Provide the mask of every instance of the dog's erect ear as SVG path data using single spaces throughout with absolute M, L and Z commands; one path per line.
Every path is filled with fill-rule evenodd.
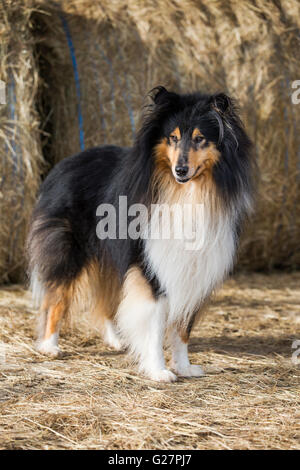
M 236 108 L 234 100 L 233 100 L 224 93 L 217 93 L 211 97 L 210 102 L 211 112 L 214 116 L 218 123 L 219 129 L 219 134 L 218 145 L 223 141 L 225 130 L 229 131 L 233 138 L 235 142 L 237 142 L 232 127 L 232 122 L 238 122 L 238 117 L 236 113 Z
M 161 86 L 156 87 L 150 91 L 150 96 L 152 100 L 157 107 L 161 107 L 165 108 L 167 106 L 175 106 L 179 103 L 180 97 L 179 95 L 173 92 L 169 92 L 165 87 Z
M 159 105 L 166 101 L 168 101 L 168 95 L 170 94 L 165 87 L 161 86 L 158 86 L 154 88 L 149 93 L 154 103 Z
M 234 104 L 232 99 L 224 93 L 220 93 L 213 95 L 211 99 L 211 105 L 213 109 L 221 114 L 226 114 L 232 112 L 234 108 Z

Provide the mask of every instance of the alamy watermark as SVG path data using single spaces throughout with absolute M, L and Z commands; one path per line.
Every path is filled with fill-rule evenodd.
M 109 239 L 125 239 L 129 238 L 133 240 L 141 239 L 146 240 L 180 240 L 184 242 L 184 246 L 186 250 L 198 250 L 202 248 L 204 243 L 205 229 L 207 225 L 207 214 L 204 208 L 204 204 L 151 204 L 149 208 L 143 204 L 136 204 L 128 205 L 127 196 L 120 196 L 117 209 L 113 204 L 102 204 L 97 207 L 96 215 L 101 218 L 97 225 L 96 229 L 97 237 L 102 240 Z
M 292 349 L 295 350 L 292 354 L 292 363 L 296 365 L 300 365 L 300 340 L 294 340 L 292 344 Z
M 292 93 L 291 98 L 292 103 L 298 105 L 296 104 L 300 104 L 300 80 L 296 80 L 292 82 L 292 88 L 296 90 Z

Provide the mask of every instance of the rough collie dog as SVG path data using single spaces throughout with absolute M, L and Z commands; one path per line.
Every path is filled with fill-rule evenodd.
M 152 103 L 148 108 L 133 147 L 104 146 L 90 149 L 62 161 L 51 171 L 42 186 L 33 218 L 28 243 L 32 289 L 41 311 L 38 345 L 39 352 L 55 356 L 59 354 L 58 341 L 59 327 L 64 316 L 75 307 L 87 302 L 99 324 L 105 341 L 113 348 L 127 348 L 138 363 L 140 371 L 153 380 L 169 382 L 176 380 L 176 374 L 183 376 L 200 376 L 204 373 L 199 365 L 191 365 L 188 358 L 188 342 L 191 330 L 213 290 L 222 282 L 232 267 L 238 242 L 242 222 L 251 209 L 252 195 L 252 161 L 251 146 L 232 100 L 224 94 L 207 95 L 199 93 L 180 95 L 159 87 L 151 91 Z M 166 208 L 175 206 L 184 215 L 191 213 L 184 225 L 192 229 L 194 244 L 188 246 L 186 237 L 172 237 L 182 217 L 175 216 L 163 219 L 161 205 Z M 120 204 L 126 198 L 125 222 L 132 223 L 137 208 L 148 208 L 148 213 L 135 222 L 136 232 L 131 237 L 124 227 L 124 211 Z M 112 206 L 118 215 L 106 220 L 106 225 L 113 221 L 117 224 L 112 236 L 99 236 L 99 225 L 107 215 Z M 149 226 L 167 225 L 166 219 L 172 222 L 168 237 L 149 236 Z M 172 354 L 170 369 L 166 367 L 164 356 L 164 342 L 171 346 Z M 201 211 L 193 211 L 197 205 Z

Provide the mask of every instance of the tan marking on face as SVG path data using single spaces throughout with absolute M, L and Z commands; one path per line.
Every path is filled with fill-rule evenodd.
M 154 150 L 155 166 L 152 181 L 152 197 L 153 202 L 167 202 L 170 204 L 180 203 L 189 200 L 189 202 L 198 203 L 204 200 L 208 193 L 212 194 L 216 192 L 214 182 L 212 176 L 212 169 L 214 165 L 218 160 L 220 155 L 213 142 L 207 147 L 195 152 L 191 157 L 193 161 L 193 168 L 191 168 L 190 181 L 183 184 L 176 182 L 172 169 L 172 165 L 169 152 L 170 148 L 168 144 L 167 137 L 157 144 Z M 193 185 L 193 192 L 190 191 L 190 185 Z M 202 162 L 204 163 L 196 172 L 196 170 Z
M 152 186 L 153 192 L 153 198 L 154 202 L 158 196 L 156 195 L 163 190 L 163 187 L 165 187 L 164 191 L 168 188 L 168 192 L 172 187 L 172 191 L 174 190 L 176 193 L 176 186 L 180 185 L 172 186 L 175 180 L 174 175 L 174 170 L 176 166 L 179 156 L 179 147 L 177 150 L 174 145 L 169 145 L 166 137 L 154 148 L 155 160 L 155 167 L 153 177 L 153 182 Z M 176 200 L 176 196 L 174 195 L 174 196 Z
M 168 159 L 168 147 L 167 138 L 163 138 L 156 146 L 154 149 L 154 151 L 155 161 L 157 165 L 163 165 L 163 166 L 167 163 Z
M 179 141 L 181 139 L 181 135 L 179 127 L 177 127 L 171 132 L 170 136 L 175 135 Z
M 187 176 L 191 180 L 201 175 L 210 175 L 213 167 L 219 159 L 220 154 L 212 142 L 206 147 L 202 147 L 205 142 L 205 138 L 196 151 L 191 147 L 189 151 L 187 164 L 189 168 Z M 172 142 L 169 145 L 166 137 L 155 147 L 155 152 L 157 168 L 157 171 L 163 171 L 170 168 L 175 178 L 175 168 L 180 157 L 180 146 Z M 199 128 L 194 128 L 192 135 L 193 140 L 196 136 L 204 137 Z M 180 131 L 178 127 L 170 135 L 180 135 Z
M 181 135 L 180 130 L 177 126 L 170 134 L 170 144 L 168 145 L 166 141 L 167 146 L 166 150 L 168 159 L 171 163 L 171 167 L 174 169 L 176 165 L 180 155 L 180 149 L 179 142 L 181 138 Z M 178 140 L 178 142 L 177 143 L 172 140 L 172 136 L 176 136 Z
M 196 150 L 191 148 L 188 155 L 188 160 L 189 172 L 188 176 L 192 179 L 205 174 L 208 176 L 211 176 L 213 166 L 218 162 L 220 155 L 219 151 L 218 151 L 213 143 L 210 143 L 208 147 L 200 148 Z
M 170 161 L 172 169 L 173 169 L 176 167 L 178 160 L 180 156 L 180 151 L 179 147 L 175 148 L 174 146 L 169 146 L 168 149 L 167 153 L 169 161 Z
M 204 137 L 200 130 L 197 128 L 196 127 L 193 131 L 192 135 L 192 139 L 193 139 L 198 136 L 203 137 Z
M 167 138 L 164 138 L 155 148 L 154 153 L 155 151 L 156 170 L 157 172 L 162 171 L 168 171 L 174 167 L 175 167 L 179 157 L 180 151 L 179 146 L 171 145 L 168 144 Z

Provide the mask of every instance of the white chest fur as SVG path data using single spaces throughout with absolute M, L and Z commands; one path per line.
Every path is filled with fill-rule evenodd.
M 148 267 L 152 273 L 158 278 L 161 288 L 167 296 L 169 306 L 168 319 L 169 323 L 182 319 L 187 320 L 211 293 L 213 289 L 220 284 L 232 266 L 235 250 L 235 246 L 232 215 L 228 213 L 214 212 L 211 208 L 209 203 L 201 204 L 200 213 L 194 210 L 191 217 L 184 217 L 184 233 L 194 232 L 197 242 L 191 244 L 183 237 L 174 240 L 174 229 L 179 222 L 178 217 L 174 217 L 174 225 L 169 239 L 154 239 L 150 237 L 145 241 L 145 251 Z M 152 221 L 151 229 L 153 234 L 153 225 L 161 223 L 161 219 L 154 217 Z M 186 213 L 186 209 L 183 205 L 183 213 Z

